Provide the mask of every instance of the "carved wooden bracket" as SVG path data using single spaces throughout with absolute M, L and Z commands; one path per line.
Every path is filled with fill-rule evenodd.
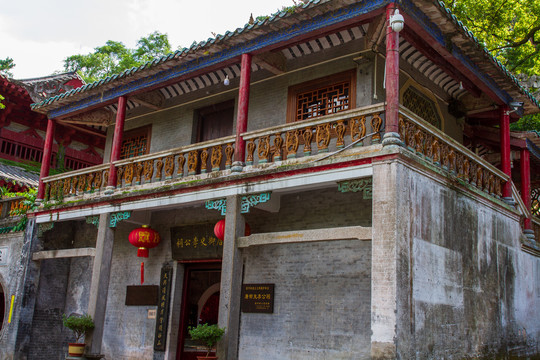
M 75 115 L 71 117 L 63 119 L 61 120 L 64 122 L 70 123 L 91 125 L 106 126 L 110 125 L 114 120 L 114 114 L 110 110 L 104 109 L 98 109 L 86 113 Z
M 164 103 L 164 98 L 162 94 L 158 91 L 152 91 L 154 92 L 143 93 L 129 99 L 132 101 L 138 103 L 142 106 L 155 110 L 160 110 Z

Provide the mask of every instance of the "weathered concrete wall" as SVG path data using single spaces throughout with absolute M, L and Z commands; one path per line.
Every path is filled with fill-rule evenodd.
M 156 309 L 156 306 L 125 306 L 126 291 L 127 285 L 140 285 L 140 265 L 143 260 L 145 264 L 145 285 L 159 285 L 159 278 L 162 265 L 171 261 L 170 246 L 170 236 L 160 228 L 152 226 L 162 234 L 162 244 L 155 248 L 150 250 L 149 258 L 137 258 L 137 249 L 130 244 L 128 240 L 129 232 L 139 226 L 123 221 L 117 225 L 113 250 L 113 256 L 107 301 L 107 306 L 105 318 L 105 327 L 103 336 L 102 353 L 111 359 L 153 359 L 154 336 L 156 319 L 148 319 L 148 309 Z
M 375 335 L 381 324 L 391 326 L 395 321 L 397 358 L 434 358 L 461 359 L 467 356 L 490 357 L 498 355 L 523 353 L 538 344 L 540 332 L 540 315 L 532 310 L 539 307 L 540 260 L 521 251 L 519 239 L 521 232 L 517 215 L 499 202 L 489 200 L 455 186 L 443 177 L 430 171 L 419 171 L 404 162 L 391 161 L 374 165 L 374 247 L 378 232 L 394 226 L 395 243 L 387 257 L 379 259 L 383 254 L 374 252 L 373 264 L 387 265 L 385 271 L 373 272 L 373 286 L 381 286 L 386 279 L 394 279 L 395 288 L 386 294 L 388 299 L 380 298 L 381 292 L 373 293 L 372 301 L 377 310 L 378 317 L 373 318 L 372 328 Z M 394 194 L 389 203 L 383 204 L 385 198 L 377 196 L 383 192 Z M 385 315 L 379 308 L 390 310 L 395 307 L 395 320 L 390 312 Z M 392 207 L 395 211 L 380 211 L 386 206 Z
M 22 288 L 22 279 L 24 272 L 24 263 L 22 253 L 24 242 L 24 232 L 12 233 L 0 236 L 0 248 L 2 251 L 2 259 L 5 264 L 0 267 L 0 285 L 3 291 L 0 301 L 4 302 L 4 307 L 0 307 L 4 311 L 1 315 L 3 318 L 3 323 L 0 317 L 0 359 L 9 359 L 14 351 L 18 321 L 18 316 L 12 316 L 12 322 L 8 324 L 11 301 L 11 296 L 15 295 L 15 304 L 20 305 Z
M 275 283 L 274 306 L 274 314 L 241 313 L 239 359 L 368 359 L 370 344 L 370 303 L 371 243 L 357 240 L 344 240 L 313 243 L 257 246 L 244 249 L 245 266 L 244 283 Z
M 15 358 L 44 359 L 63 359 L 67 353 L 67 342 L 75 340 L 71 331 L 63 327 L 61 319 L 63 313 L 83 313 L 87 311 L 89 280 L 92 262 L 90 258 L 62 258 L 37 261 L 30 260 L 26 264 L 21 259 L 21 266 L 26 268 L 21 277 L 21 283 L 24 279 L 24 290 L 18 291 L 20 305 L 15 307 L 14 314 L 18 323 Z M 33 222 L 29 222 L 29 229 L 26 238 L 33 238 L 32 252 L 42 250 L 60 249 L 71 247 L 93 246 L 95 242 L 95 231 L 92 226 L 81 222 L 73 222 L 57 223 L 53 231 L 46 231 L 40 240 L 32 233 L 37 231 L 37 227 L 33 228 Z M 21 253 L 30 255 L 30 249 Z
M 128 233 L 139 225 L 126 221 L 120 222 L 116 230 L 109 287 L 102 352 L 108 358 L 120 359 L 147 358 L 174 358 L 178 333 L 179 314 L 182 289 L 183 265 L 174 266 L 176 289 L 172 290 L 168 345 L 172 346 L 164 353 L 153 352 L 156 319 L 148 319 L 148 311 L 156 306 L 125 306 L 126 286 L 140 284 L 140 262 L 145 261 L 145 285 L 158 285 L 161 266 L 166 263 L 172 263 L 170 231 L 171 227 L 222 219 L 218 211 L 204 209 L 203 205 L 156 212 L 151 215 L 150 225 L 162 235 L 162 243 L 150 251 L 150 257 L 146 259 L 136 257 L 137 249 L 128 242 Z M 274 254 L 295 250 L 299 255 L 291 257 L 290 267 L 297 266 L 309 258 L 316 264 L 320 256 L 326 255 L 320 265 L 321 276 L 311 275 L 319 287 L 312 288 L 311 283 L 304 284 L 306 294 L 311 294 L 319 299 L 318 308 L 328 307 L 341 312 L 356 311 L 360 303 L 369 310 L 369 244 L 355 240 L 320 243 L 325 245 L 316 245 L 313 251 L 309 245 L 288 245 Z M 282 196 L 280 213 L 273 213 L 254 208 L 246 217 L 253 232 L 266 232 L 322 228 L 357 225 L 369 226 L 371 222 L 371 199 L 364 199 L 361 193 L 341 193 L 336 190 L 336 188 L 306 191 Z M 359 336 L 358 329 L 369 329 L 369 312 L 360 311 L 364 322 L 361 326 L 354 322 L 358 328 L 351 329 L 348 320 L 336 317 L 336 328 L 347 332 L 340 341 L 333 345 L 336 349 L 341 343 L 356 349 L 350 342 L 369 341 L 369 333 Z M 351 304 L 346 306 L 338 301 L 339 295 L 330 303 L 322 302 L 327 290 L 333 292 L 336 274 L 348 274 L 343 282 L 355 287 L 354 291 L 345 295 Z M 245 258 L 253 264 L 261 256 L 269 262 L 273 257 L 263 251 L 261 255 L 255 253 L 253 261 L 249 255 Z M 287 275 L 283 280 L 290 286 L 294 275 Z M 280 301 L 286 302 L 284 296 L 289 292 L 285 286 L 279 289 L 284 292 Z M 315 322 L 315 308 L 312 316 L 314 323 L 320 327 L 321 323 Z M 358 302 L 359 293 L 365 299 Z M 305 265 L 306 277 L 310 266 Z M 286 338 L 281 333 L 279 342 Z M 284 319 L 280 317 L 275 327 Z M 284 264 L 283 272 L 288 272 Z M 250 267 L 251 271 L 255 271 L 256 267 Z

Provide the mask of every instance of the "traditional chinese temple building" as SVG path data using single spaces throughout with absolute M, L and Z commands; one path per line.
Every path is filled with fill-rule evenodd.
M 193 359 L 204 352 L 186 330 L 201 323 L 216 323 L 227 331 L 215 350 L 220 359 L 373 359 L 452 358 L 536 355 L 540 338 L 539 289 L 540 280 L 538 198 L 532 200 L 531 185 L 538 187 L 540 157 L 535 134 L 510 134 L 509 125 L 524 115 L 539 112 L 539 104 L 441 3 L 423 0 L 388 1 L 316 0 L 257 21 L 136 68 L 32 104 L 33 110 L 48 118 L 38 196 L 41 205 L 30 218 L 23 255 L 22 288 L 14 293 L 13 320 L 2 329 L 14 340 L 10 348 L 16 358 L 49 359 L 64 355 L 71 335 L 61 324 L 61 314 L 90 313 L 97 327 L 86 338 L 86 356 L 113 359 Z M 59 124 L 78 127 L 107 129 L 103 164 L 54 175 L 48 172 Z
M 24 226 L 21 215 L 28 207 L 23 196 L 13 197 L 13 193 L 24 192 L 38 187 L 39 171 L 42 162 L 48 118 L 44 115 L 32 111 L 30 105 L 34 102 L 39 102 L 49 97 L 78 88 L 84 84 L 81 78 L 74 72 L 31 79 L 16 80 L 0 75 L 0 93 L 4 98 L 3 103 L 5 108 L 0 110 L 0 186 L 3 190 L 0 202 L 0 337 L 2 342 L 13 344 L 9 346 L 0 345 L 0 353 L 12 350 L 16 334 L 7 329 L 12 320 L 13 310 L 11 303 L 15 304 L 16 297 L 12 298 L 23 286 L 23 277 L 21 273 L 25 269 L 13 264 L 19 264 L 24 247 Z M 105 143 L 105 129 L 87 126 L 83 124 L 60 124 L 52 142 L 51 153 L 48 160 L 52 169 L 59 171 L 68 169 L 77 170 L 102 163 Z M 4 195 L 4 191 L 11 193 L 9 197 Z

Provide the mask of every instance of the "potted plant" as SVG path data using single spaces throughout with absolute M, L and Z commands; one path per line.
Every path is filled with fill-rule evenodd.
M 74 332 L 76 339 L 76 343 L 68 343 L 68 352 L 69 356 L 74 356 L 78 357 L 82 356 L 84 352 L 85 344 L 80 342 L 81 338 L 90 330 L 94 328 L 94 323 L 92 319 L 88 314 L 84 315 L 80 315 L 74 314 L 67 316 L 63 313 L 63 325 Z
M 215 346 L 217 342 L 221 339 L 225 331 L 225 328 L 219 328 L 218 325 L 211 325 L 204 323 L 206 324 L 200 324 L 196 327 L 190 327 L 188 328 L 190 336 L 195 340 L 202 342 L 207 350 L 206 356 L 197 356 L 198 360 L 206 359 L 209 360 L 216 360 L 217 357 L 209 355 L 212 350 Z

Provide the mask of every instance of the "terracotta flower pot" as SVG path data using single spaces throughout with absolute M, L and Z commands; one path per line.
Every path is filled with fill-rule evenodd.
M 82 357 L 85 348 L 85 344 L 77 343 L 69 343 L 68 346 L 68 352 L 69 356 L 78 357 Z

